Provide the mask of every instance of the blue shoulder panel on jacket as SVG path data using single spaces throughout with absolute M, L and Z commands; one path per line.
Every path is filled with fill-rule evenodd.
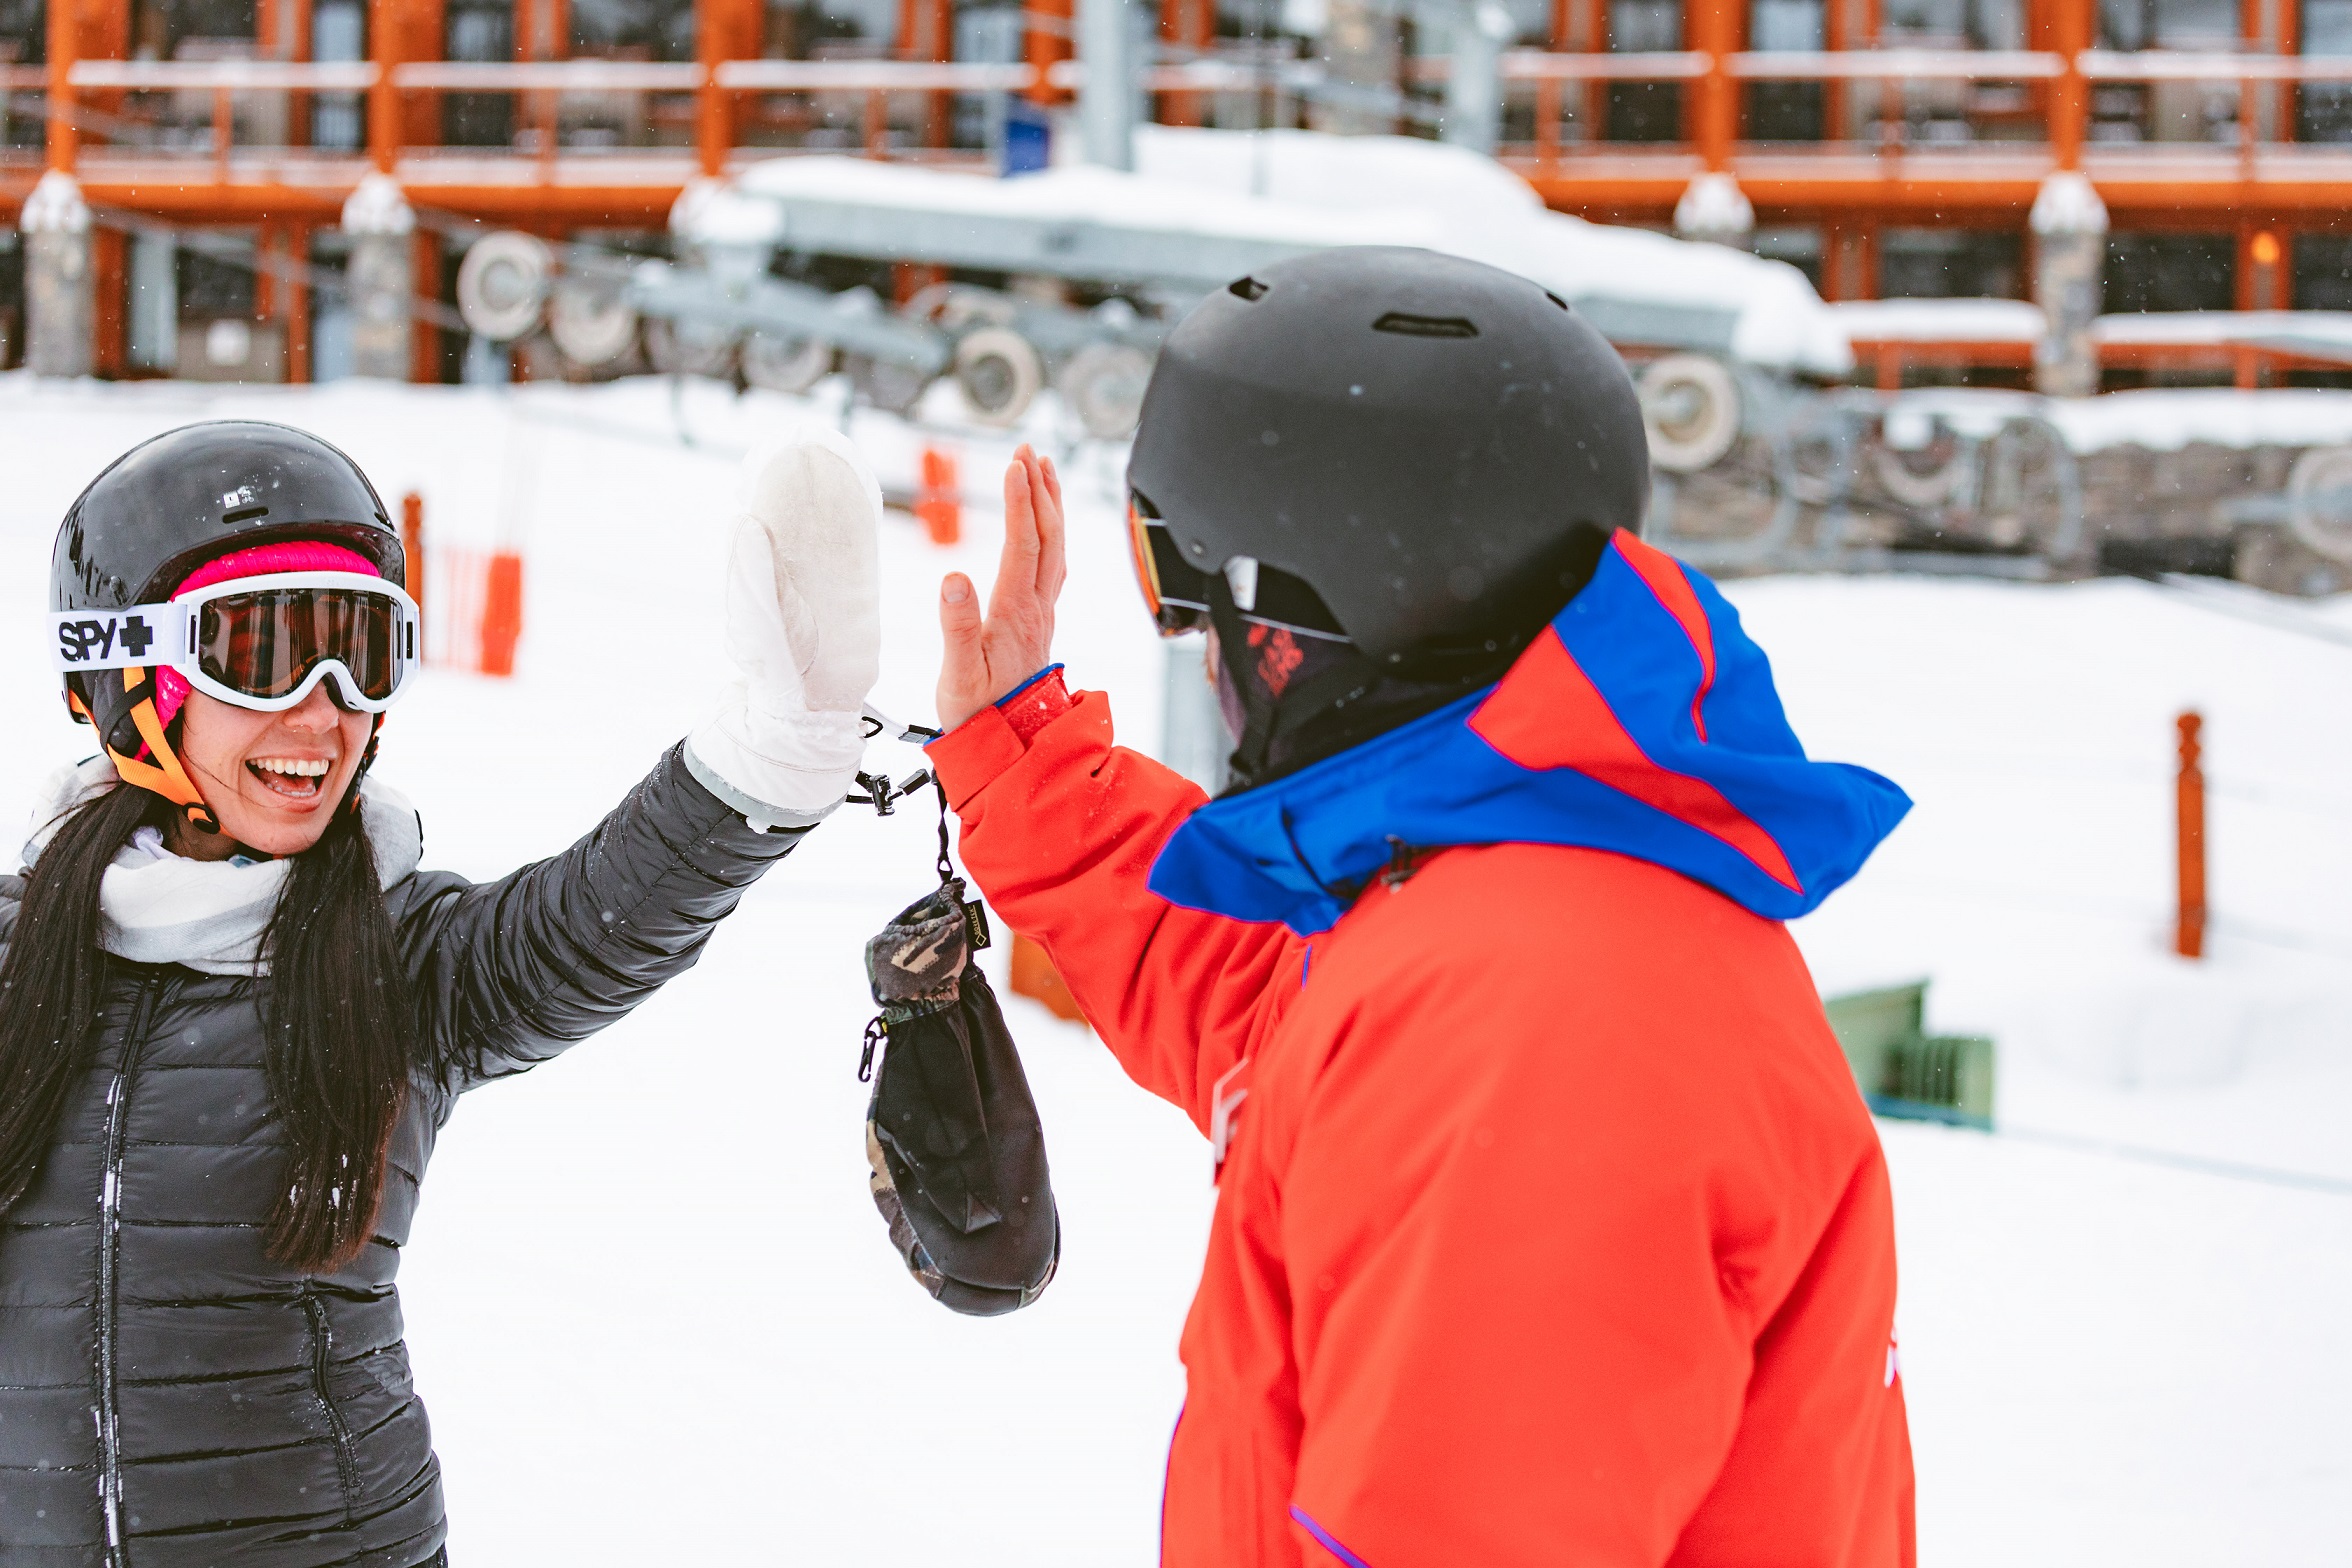
M 1304 935 L 1328 929 L 1397 848 L 1521 842 L 1585 846 L 1633 856 L 1681 872 L 1771 919 L 1802 915 L 1850 878 L 1910 807 L 1900 788 L 1863 768 L 1809 760 L 1785 719 L 1764 653 L 1742 632 L 1736 612 L 1704 576 L 1620 532 L 1589 583 L 1496 685 L 1270 784 L 1204 805 L 1169 838 L 1151 872 L 1151 890 L 1174 903 L 1248 921 L 1280 921 Z

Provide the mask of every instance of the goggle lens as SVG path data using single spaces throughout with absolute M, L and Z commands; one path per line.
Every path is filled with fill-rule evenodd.
M 228 595 L 205 601 L 198 614 L 196 664 L 203 675 L 227 688 L 263 699 L 278 699 L 297 689 L 325 661 L 341 662 L 361 694 L 371 702 L 388 701 L 397 685 L 403 658 L 414 651 L 401 647 L 402 621 L 395 601 L 384 595 L 351 589 L 287 588 Z
M 1161 635 L 1170 636 L 1207 629 L 1211 621 L 1205 575 L 1184 560 L 1181 549 L 1165 523 L 1147 515 L 1131 500 L 1128 512 L 1131 557 L 1140 589 Z

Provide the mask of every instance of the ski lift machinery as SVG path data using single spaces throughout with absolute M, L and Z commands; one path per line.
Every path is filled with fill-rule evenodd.
M 1552 215 L 1501 166 L 1462 149 L 1390 138 L 1149 128 L 1138 173 L 1079 164 L 1006 180 L 840 156 L 780 157 L 687 189 L 671 212 L 673 262 L 500 231 L 473 242 L 460 267 L 457 304 L 470 329 L 500 343 L 543 333 L 573 373 L 608 374 L 640 352 L 651 368 L 799 394 L 839 369 L 862 403 L 904 415 L 939 378 L 954 379 L 974 421 L 1009 428 L 1051 386 L 1086 437 L 1115 442 L 1132 433 L 1159 343 L 1194 302 L 1237 277 L 1290 256 L 1342 244 L 1423 244 L 1507 266 L 1563 296 L 1624 352 L 1642 397 L 1654 465 L 1651 536 L 1696 565 L 1721 572 L 1918 565 L 2033 576 L 2080 569 L 2084 542 L 2080 489 L 2069 450 L 2027 399 L 1980 418 L 1910 417 L 1891 396 L 1839 384 L 1853 364 L 1843 332 L 1796 269 L 1723 248 Z M 893 307 L 869 287 L 825 288 L 811 260 L 919 264 L 1007 284 L 936 283 Z

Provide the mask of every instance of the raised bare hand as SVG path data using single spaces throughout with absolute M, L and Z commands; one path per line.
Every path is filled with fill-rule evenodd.
M 1050 664 L 1056 602 L 1066 577 L 1062 491 L 1053 464 L 1024 443 L 1008 467 L 1004 484 L 1005 539 L 999 569 L 984 618 L 971 579 L 957 572 L 943 579 L 940 606 L 944 651 L 936 698 L 940 727 L 952 730 Z

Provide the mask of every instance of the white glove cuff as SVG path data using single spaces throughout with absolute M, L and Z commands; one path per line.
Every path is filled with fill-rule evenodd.
M 694 777 L 756 829 L 810 827 L 842 805 L 853 785 L 863 753 L 866 727 L 860 714 L 824 712 L 789 716 L 759 715 L 757 744 L 744 734 L 741 722 L 723 715 L 698 728 L 685 744 L 684 759 Z

